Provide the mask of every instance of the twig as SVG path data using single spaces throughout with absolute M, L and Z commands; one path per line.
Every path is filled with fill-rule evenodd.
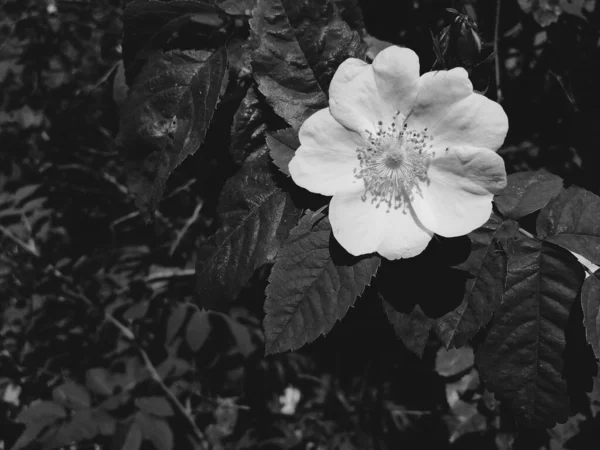
M 500 83 L 500 69 L 499 46 L 499 38 L 500 20 L 501 4 L 501 0 L 496 0 L 496 16 L 494 34 L 494 48 L 495 68 L 496 88 L 497 96 L 496 101 L 500 104 L 502 101 L 502 93 Z
M 192 215 L 186 222 L 182 228 L 177 234 L 176 238 L 172 244 L 169 252 L 169 256 L 173 256 L 176 249 L 180 243 L 183 237 L 191 226 L 198 220 L 201 211 L 203 206 L 203 202 L 204 201 L 200 200 L 197 205 Z
M 5 226 L 0 225 L 0 232 L 26 251 L 36 257 L 40 257 L 40 255 L 35 248 L 33 248 L 28 245 L 17 237 L 13 235 L 11 231 L 4 227 Z
M 166 396 L 170 399 L 186 420 L 197 437 L 203 448 L 208 448 L 206 439 L 203 433 L 197 426 L 177 397 L 165 384 L 154 366 L 150 360 L 146 352 L 142 348 L 138 347 L 138 350 L 150 375 L 161 388 Z

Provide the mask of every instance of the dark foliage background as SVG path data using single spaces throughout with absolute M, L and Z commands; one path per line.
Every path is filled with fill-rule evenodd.
M 431 338 L 420 360 L 397 339 L 380 302 L 366 294 L 329 335 L 298 351 L 264 357 L 263 316 L 265 277 L 258 273 L 234 303 L 211 305 L 216 311 L 201 311 L 195 277 L 198 249 L 217 228 L 217 203 L 221 189 L 253 149 L 233 144 L 236 113 L 250 84 L 228 85 L 202 147 L 171 174 L 152 223 L 147 225 L 125 180 L 128 166 L 114 142 L 119 130 L 118 106 L 126 89 L 121 50 L 124 0 L 5 0 L 0 17 L 0 392 L 0 441 L 6 448 L 63 447 L 76 440 L 80 448 L 200 448 L 208 441 L 213 448 L 367 449 L 418 448 L 481 449 L 586 448 L 598 438 L 598 382 L 572 399 L 573 418 L 549 431 L 518 430 L 511 413 L 479 384 L 470 350 L 444 352 L 439 342 Z M 445 8 L 467 6 L 476 17 L 485 50 L 492 51 L 496 26 L 501 84 L 496 84 L 493 59 L 485 65 L 490 97 L 500 94 L 511 125 L 502 154 L 510 172 L 543 168 L 600 195 L 600 84 L 600 4 L 583 18 L 565 13 L 545 28 L 516 1 L 503 1 L 498 17 L 496 1 L 406 1 L 362 0 L 357 3 L 338 1 L 350 19 L 358 17 L 351 9 L 359 7 L 369 36 L 416 50 L 425 69 L 436 62 L 430 33 L 438 34 L 454 18 Z M 413 274 L 414 283 L 395 286 L 399 299 L 412 297 L 435 276 L 425 268 Z M 280 398 L 289 385 L 302 393 L 294 415 L 282 414 Z M 582 358 L 567 362 L 574 375 L 596 371 Z M 248 34 L 247 18 L 242 13 L 228 31 L 239 37 Z M 283 128 L 282 120 L 266 108 L 262 120 L 271 131 Z M 42 442 L 39 437 L 59 419 L 61 425 Z M 23 417 L 23 408 L 41 399 L 40 407 Z M 214 29 L 206 39 L 220 39 Z

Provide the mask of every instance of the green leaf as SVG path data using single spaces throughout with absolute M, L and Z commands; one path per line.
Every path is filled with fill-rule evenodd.
M 160 1 L 152 0 L 134 0 L 128 4 L 123 15 L 124 29 L 123 42 L 123 59 L 127 83 L 130 87 L 151 54 L 161 50 L 179 48 L 189 48 L 189 42 L 178 42 L 177 38 L 183 27 L 193 28 L 193 32 L 189 30 L 183 35 L 189 35 L 197 40 L 214 35 L 217 30 L 225 25 L 227 17 L 208 1 L 188 0 Z
M 581 296 L 582 307 L 584 316 L 584 323 L 587 341 L 591 346 L 597 359 L 600 358 L 600 280 L 594 275 L 586 278 L 583 284 Z
M 156 450 L 173 450 L 174 439 L 172 431 L 168 423 L 164 420 L 152 417 L 142 413 L 137 413 L 135 416 L 135 421 L 139 427 L 145 440 L 149 440 Z
M 445 346 L 449 348 L 458 348 L 464 346 L 479 330 L 487 325 L 495 311 L 502 301 L 506 279 L 507 257 L 504 249 L 518 232 L 519 224 L 511 220 L 504 221 L 494 214 L 487 223 L 480 228 L 469 234 L 472 246 L 469 257 L 462 266 L 468 270 L 473 278 L 467 279 L 464 298 L 458 307 L 436 320 L 436 332 Z
M 137 206 L 144 212 L 152 214 L 160 200 L 168 178 L 175 168 L 188 156 L 193 154 L 203 142 L 215 109 L 227 83 L 227 58 L 226 49 L 222 48 L 212 54 L 202 51 L 171 51 L 153 55 L 137 78 L 121 111 L 120 131 L 117 140 L 118 146 L 126 150 L 129 169 L 128 185 L 136 197 Z
M 186 333 L 186 340 L 192 351 L 196 352 L 204 345 L 210 333 L 211 329 L 209 318 L 209 313 L 205 311 L 195 311 L 190 320 L 187 326 Z
M 52 433 L 48 433 L 44 438 L 39 441 L 43 443 L 43 448 L 50 449 L 66 447 L 73 443 L 77 443 L 89 441 L 94 439 L 100 435 L 111 435 L 115 432 L 116 426 L 116 420 L 105 412 L 100 410 L 87 409 L 77 411 L 66 421 L 62 423 L 54 429 Z
M 393 327 L 397 337 L 400 339 L 407 349 L 421 358 L 429 339 L 430 331 L 435 322 L 434 320 L 427 317 L 419 305 L 414 305 L 411 311 L 408 313 L 396 310 L 391 304 L 382 298 L 382 302 L 386 316 Z
M 242 164 L 249 155 L 264 145 L 265 139 L 264 134 L 267 127 L 263 115 L 259 100 L 256 95 L 254 87 L 250 87 L 234 115 L 231 130 L 230 152 L 235 163 Z
M 549 203 L 551 199 L 560 193 L 563 187 L 563 180 L 559 177 L 541 169 L 540 171 L 522 172 L 515 173 L 508 176 L 506 188 L 495 196 L 494 201 L 499 210 L 504 217 L 516 220 L 541 209 Z
M 343 250 L 333 238 L 329 220 L 321 214 L 308 212 L 291 232 L 275 263 L 269 278 L 269 284 L 266 290 L 267 297 L 264 307 L 266 314 L 264 322 L 266 353 L 270 354 L 290 350 L 295 350 L 329 332 L 338 320 L 342 319 L 348 310 L 370 282 L 380 264 L 379 256 L 353 257 Z
M 53 389 L 53 399 L 57 402 L 71 409 L 78 409 L 89 408 L 91 405 L 91 399 L 89 393 L 84 387 L 72 382 L 67 382 Z
M 290 176 L 289 169 L 289 164 L 295 153 L 295 151 L 300 145 L 297 132 L 291 128 L 280 130 L 276 132 L 267 134 L 266 139 L 267 146 L 274 163 L 279 169 L 282 172 L 288 176 Z
M 558 421 L 563 422 L 568 418 L 569 402 L 566 383 L 563 377 L 563 357 L 566 345 L 565 332 L 571 308 L 577 296 L 583 281 L 583 271 L 573 256 L 560 248 L 528 238 L 522 238 L 515 242 L 509 257 L 507 285 L 503 301 L 491 320 L 485 339 L 476 351 L 476 362 L 487 389 L 496 393 L 498 398 L 507 402 L 519 422 L 525 426 L 551 427 Z
M 205 242 L 198 252 L 196 273 L 198 278 L 198 288 L 203 307 L 210 309 L 215 308 L 219 299 L 234 299 L 257 268 L 273 260 L 292 227 L 296 224 L 301 212 L 292 202 L 290 195 L 280 189 L 273 180 L 270 170 L 270 159 L 265 151 L 249 158 L 236 175 L 227 181 L 219 200 L 218 211 L 222 226 L 218 231 Z
M 538 217 L 536 226 L 539 237 L 554 243 L 583 256 L 595 264 L 600 264 L 600 197 L 584 189 L 572 186 L 551 202 L 541 211 Z
M 250 21 L 252 37 L 257 43 L 252 64 L 254 75 L 260 90 L 277 114 L 288 122 L 294 129 L 298 129 L 307 118 L 318 110 L 328 107 L 328 98 L 327 94 L 332 77 L 339 64 L 349 57 L 363 58 L 365 49 L 357 33 L 351 30 L 339 16 L 329 0 L 258 0 Z
M 140 411 L 146 414 L 161 417 L 168 417 L 173 415 L 174 413 L 173 409 L 169 401 L 165 397 L 159 396 L 154 396 L 150 397 L 146 397 L 138 398 L 135 401 L 136 406 L 140 409 Z

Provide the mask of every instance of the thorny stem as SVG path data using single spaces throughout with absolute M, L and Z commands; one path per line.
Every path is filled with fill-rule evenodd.
M 495 68 L 496 88 L 497 92 L 497 96 L 496 101 L 501 104 L 502 101 L 502 93 L 500 83 L 500 68 L 499 45 L 500 14 L 501 8 L 501 0 L 496 0 L 496 16 L 494 34 L 494 48 Z

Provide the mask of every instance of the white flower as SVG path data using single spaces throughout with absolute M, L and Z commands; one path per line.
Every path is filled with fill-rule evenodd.
M 292 415 L 296 412 L 296 407 L 300 399 L 301 395 L 300 391 L 296 388 L 291 386 L 286 387 L 286 388 L 283 396 L 280 396 L 279 400 L 282 406 L 281 413 L 287 415 Z
M 426 248 L 434 233 L 447 238 L 464 235 L 484 224 L 490 218 L 493 195 L 506 186 L 506 174 L 503 159 L 494 152 L 502 145 L 508 129 L 508 119 L 500 105 L 475 92 L 466 72 L 463 68 L 426 73 L 419 78 L 419 59 L 412 50 L 391 46 L 380 52 L 371 65 L 354 58 L 347 59 L 340 65 L 331 82 L 329 108 L 318 111 L 306 120 L 299 132 L 300 145 L 288 167 L 295 183 L 312 192 L 333 197 L 330 203 L 329 214 L 334 236 L 350 254 L 359 255 L 376 252 L 389 259 L 407 258 L 419 254 Z

